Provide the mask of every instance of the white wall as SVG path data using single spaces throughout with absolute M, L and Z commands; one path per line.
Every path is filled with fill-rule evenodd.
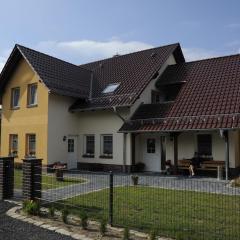
M 78 135 L 78 124 L 79 120 L 76 115 L 68 111 L 69 108 L 75 100 L 72 98 L 57 95 L 53 94 L 49 94 L 49 104 L 48 127 L 48 164 L 50 164 L 59 161 L 63 162 L 67 162 L 67 140 L 63 141 L 63 136 L 74 135 Z

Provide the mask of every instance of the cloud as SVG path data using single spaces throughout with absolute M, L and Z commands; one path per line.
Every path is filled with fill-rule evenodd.
M 231 24 L 227 24 L 225 27 L 229 29 L 233 29 L 234 30 L 235 29 L 239 29 L 240 27 L 240 23 L 229 23 Z
M 182 48 L 184 55 L 187 61 L 191 61 L 204 59 L 218 56 L 221 55 L 216 52 L 210 50 L 199 48 Z
M 111 57 L 116 54 L 125 54 L 150 48 L 154 47 L 150 44 L 138 41 L 132 41 L 124 42 L 120 40 L 116 39 L 111 39 L 113 40 L 105 41 L 84 40 L 63 42 L 57 41 L 47 41 L 41 42 L 35 47 L 39 50 L 47 53 L 67 60 L 74 63 L 78 64 L 96 60 Z

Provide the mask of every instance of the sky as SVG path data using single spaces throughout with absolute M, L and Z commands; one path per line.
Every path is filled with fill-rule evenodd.
M 0 70 L 2 69 L 11 51 L 16 43 L 32 48 L 76 64 L 80 64 L 112 56 L 117 53 L 122 54 L 177 42 L 181 44 L 186 60 L 189 61 L 206 58 L 240 53 L 240 0 L 234 0 L 119 0 L 0 0 Z

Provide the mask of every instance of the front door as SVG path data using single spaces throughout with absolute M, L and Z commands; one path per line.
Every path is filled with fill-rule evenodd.
M 147 137 L 144 137 L 143 160 L 143 161 L 145 165 L 145 169 L 146 171 L 159 172 L 161 171 L 161 154 L 160 137 L 158 136 L 153 136 L 155 135 Z
M 68 161 L 67 163 L 68 169 L 76 169 L 77 167 L 77 136 L 69 136 L 68 139 Z

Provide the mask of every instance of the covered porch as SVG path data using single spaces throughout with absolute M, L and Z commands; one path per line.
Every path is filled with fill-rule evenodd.
M 217 176 L 218 167 L 220 167 L 225 179 L 227 179 L 231 176 L 238 175 L 240 171 L 239 146 L 239 130 L 211 130 L 207 131 L 204 130 L 200 131 L 167 132 L 144 132 L 132 133 L 132 164 L 136 170 L 140 170 L 148 172 L 152 172 L 165 173 L 167 165 L 171 162 L 171 174 L 180 174 L 187 170 L 191 160 L 196 152 L 198 153 L 201 158 L 201 164 L 197 170 L 197 174 L 209 175 L 213 175 Z

